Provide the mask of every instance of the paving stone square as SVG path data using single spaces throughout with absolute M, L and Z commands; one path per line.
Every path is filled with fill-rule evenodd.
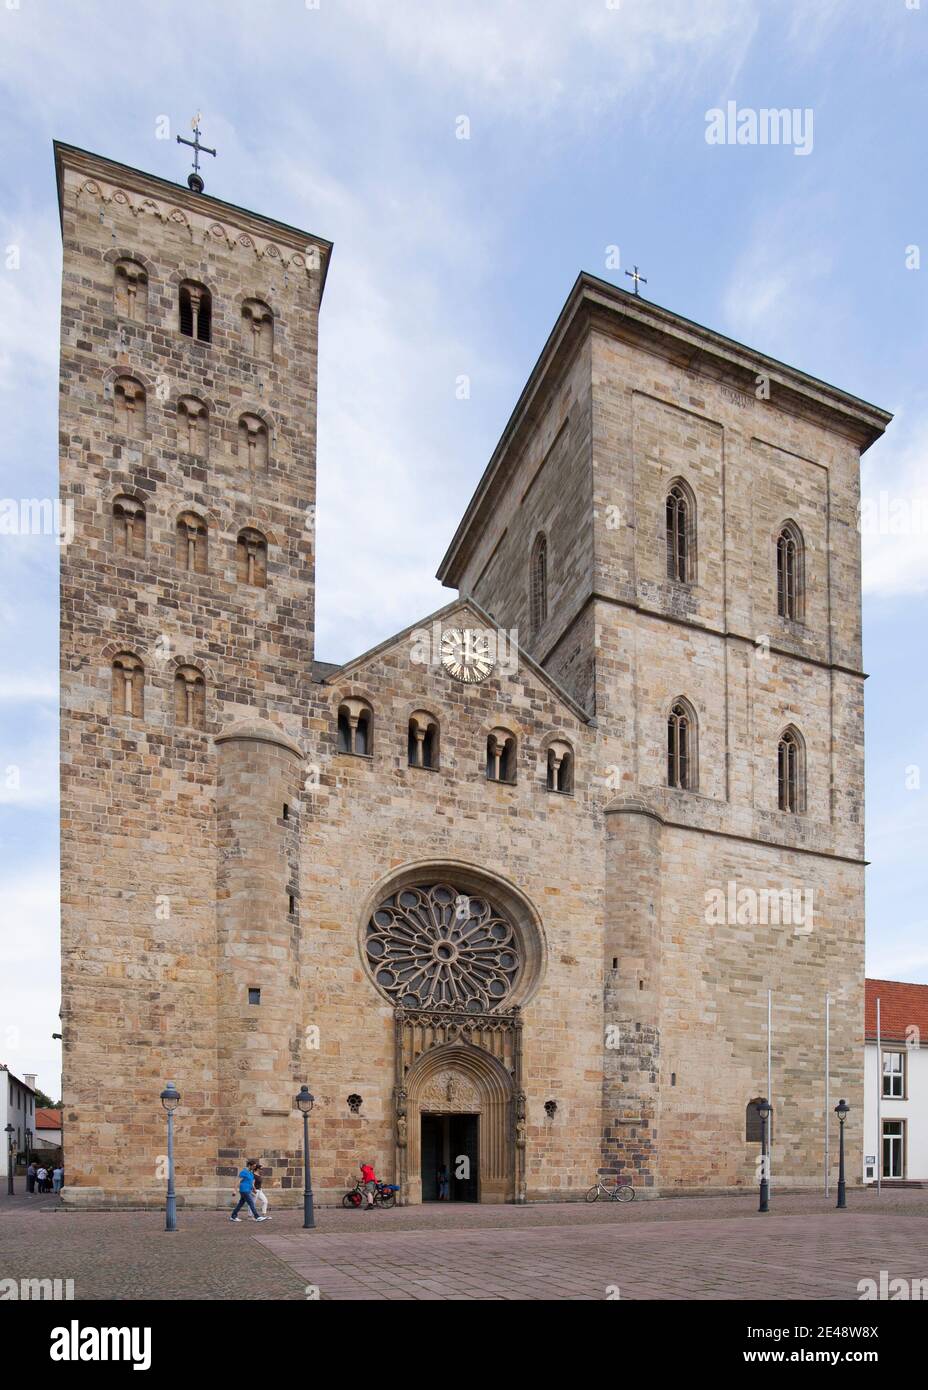
M 833 1196 L 774 1194 L 771 1213 L 758 1214 L 755 1196 L 665 1199 L 628 1205 L 557 1203 L 523 1206 L 432 1205 L 366 1213 L 323 1207 L 318 1210 L 316 1230 L 303 1231 L 301 1210 L 273 1211 L 270 1222 L 231 1224 L 224 1212 L 180 1211 L 177 1233 L 164 1232 L 162 1215 L 153 1211 L 81 1212 L 63 1209 L 55 1198 L 0 1197 L 0 1279 L 73 1279 L 75 1299 L 102 1300 L 446 1301 L 859 1300 L 861 1279 L 928 1279 L 928 1189 L 851 1193 L 848 1211 L 836 1211 Z

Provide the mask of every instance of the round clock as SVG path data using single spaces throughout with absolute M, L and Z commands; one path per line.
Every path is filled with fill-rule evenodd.
M 443 632 L 441 640 L 441 661 L 444 668 L 452 677 L 464 683 L 480 683 L 491 673 L 495 664 L 491 651 L 491 634 L 484 630 L 454 628 Z

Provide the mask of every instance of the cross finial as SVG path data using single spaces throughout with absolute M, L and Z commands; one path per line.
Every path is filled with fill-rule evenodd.
M 647 279 L 639 274 L 637 265 L 635 265 L 633 271 L 625 271 L 626 276 L 632 278 L 634 283 L 634 291 L 635 295 L 640 297 L 639 283 L 647 283 Z
M 188 177 L 188 186 L 195 192 L 202 192 L 204 188 L 204 181 L 199 172 L 199 157 L 201 152 L 216 156 L 216 150 L 202 145 L 200 141 L 200 127 L 201 115 L 199 111 L 191 120 L 191 127 L 194 133 L 194 139 L 190 140 L 177 136 L 177 142 L 189 146 L 194 149 L 193 171 Z

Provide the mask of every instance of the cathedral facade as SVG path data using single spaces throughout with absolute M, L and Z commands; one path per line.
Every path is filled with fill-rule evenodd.
M 886 412 L 591 276 L 578 277 L 438 570 L 451 601 L 343 666 L 317 660 L 314 645 L 317 323 L 332 245 L 314 235 L 66 145 L 55 145 L 64 248 L 61 341 L 61 493 L 75 532 L 61 559 L 63 1102 L 68 1201 L 81 1205 L 156 1204 L 164 1194 L 162 1087 L 175 1081 L 177 1190 L 184 1203 L 224 1207 L 242 1161 L 260 1157 L 278 1200 L 298 1202 L 304 1185 L 299 1087 L 312 1090 L 312 1179 L 317 1201 L 338 1202 L 365 1159 L 411 1203 L 434 1199 L 445 1167 L 452 1199 L 503 1202 L 579 1198 L 600 1174 L 629 1176 L 642 1195 L 742 1188 L 757 1181 L 756 1099 L 771 1097 L 773 1180 L 798 1187 L 821 1181 L 825 1139 L 825 999 L 830 996 L 829 1095 L 849 1100 L 850 1170 L 860 1171 L 864 976 L 863 799 L 859 456 L 886 428 Z

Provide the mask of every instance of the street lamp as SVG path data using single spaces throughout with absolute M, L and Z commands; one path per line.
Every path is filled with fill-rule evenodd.
M 14 1130 L 12 1125 L 8 1123 L 5 1129 L 8 1145 L 8 1195 L 14 1196 L 14 1165 L 13 1138 Z
M 174 1187 L 174 1154 L 173 1150 L 174 1128 L 174 1113 L 178 1106 L 181 1098 L 174 1083 L 170 1080 L 160 1095 L 161 1102 L 167 1114 L 168 1132 L 168 1164 L 165 1230 L 171 1232 L 176 1230 L 176 1199 Z
M 315 1227 L 313 1199 L 311 1184 L 309 1142 L 309 1116 L 314 1104 L 314 1099 L 305 1082 L 295 1099 L 295 1104 L 302 1114 L 304 1131 L 303 1141 L 304 1155 L 304 1212 L 303 1229 L 311 1229 Z
M 761 1167 L 759 1212 L 769 1212 L 769 1188 L 768 1171 L 769 1165 L 767 1135 L 767 1124 L 773 1109 L 765 1098 L 758 1104 L 757 1109 L 761 1122 L 762 1129 L 761 1144 Z
M 835 1112 L 839 1120 L 839 1167 L 838 1190 L 836 1209 L 846 1209 L 845 1155 L 844 1137 L 845 1121 L 850 1109 L 843 1097 L 835 1108 Z

